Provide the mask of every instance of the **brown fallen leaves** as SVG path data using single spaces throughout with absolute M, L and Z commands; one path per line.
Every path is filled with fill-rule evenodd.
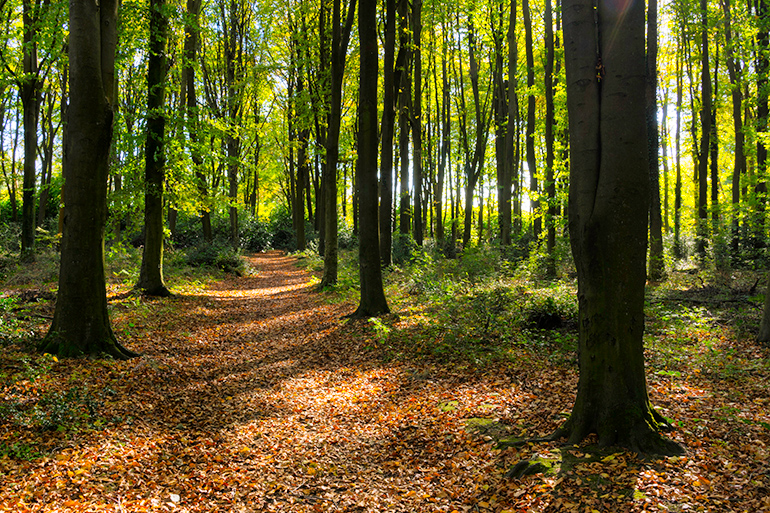
M 576 381 L 575 370 L 522 362 L 521 368 L 468 371 L 415 361 L 383 362 L 366 323 L 340 320 L 353 306 L 329 303 L 311 288 L 309 274 L 295 267 L 293 259 L 275 252 L 252 257 L 255 276 L 228 279 L 166 300 L 113 301 L 113 323 L 123 342 L 146 356 L 126 362 L 68 360 L 51 362 L 50 374 L 34 383 L 19 384 L 13 393 L 40 394 L 40 389 L 66 389 L 74 384 L 100 398 L 98 423 L 62 431 L 44 431 L 0 418 L 0 448 L 26 442 L 41 455 L 31 461 L 7 454 L 0 461 L 0 511 L 123 511 L 472 512 L 770 511 L 770 426 L 766 368 L 740 383 L 716 382 L 694 373 L 686 379 L 656 374 L 650 384 L 652 398 L 676 424 L 670 436 L 689 448 L 686 457 L 647 461 L 629 453 L 545 444 L 497 450 L 493 441 L 501 435 L 532 436 L 553 431 L 571 405 Z M 515 479 L 504 478 L 509 467 L 526 458 L 557 462 L 551 472 Z M 490 429 L 469 429 L 469 418 L 491 419 Z M 3 353 L 0 362 L 11 366 L 10 357 Z

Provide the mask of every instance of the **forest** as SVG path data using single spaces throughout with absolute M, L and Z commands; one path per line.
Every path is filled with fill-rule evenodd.
M 533 512 L 544 511 L 770 511 L 770 313 L 767 194 L 770 100 L 770 4 L 756 1 L 517 0 L 346 0 L 124 0 L 0 0 L 0 168 L 0 511 L 360 511 Z

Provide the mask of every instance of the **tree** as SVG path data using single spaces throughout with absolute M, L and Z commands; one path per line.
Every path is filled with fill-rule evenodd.
M 108 316 L 104 267 L 104 232 L 107 210 L 106 197 L 110 147 L 112 137 L 114 93 L 114 59 L 117 40 L 117 0 L 103 0 L 97 5 L 87 0 L 69 0 L 70 105 L 68 112 L 68 129 L 65 145 L 64 175 L 65 183 L 63 194 L 64 204 L 59 283 L 55 313 L 49 332 L 41 345 L 42 351 L 63 356 L 77 356 L 87 354 L 105 354 L 124 360 L 139 355 L 121 346 L 113 333 Z
M 378 220 L 378 200 L 377 161 L 378 139 L 377 123 L 378 71 L 378 55 L 376 25 L 376 0 L 361 0 L 359 4 L 358 25 L 360 40 L 359 116 L 357 182 L 360 188 L 360 229 L 359 252 L 360 280 L 360 304 L 351 317 L 364 318 L 386 314 L 389 310 L 383 288 L 379 249 Z
M 148 66 L 147 129 L 147 137 L 145 143 L 145 238 L 139 279 L 136 288 L 147 295 L 166 297 L 170 295 L 163 278 L 163 246 L 164 242 L 163 221 L 163 193 L 166 161 L 165 150 L 165 130 L 166 120 L 164 111 L 165 97 L 165 84 L 167 71 L 166 46 L 168 27 L 168 20 L 165 11 L 165 0 L 150 0 L 150 42 Z
M 326 159 L 323 178 L 324 186 L 325 243 L 324 254 L 324 268 L 321 286 L 332 285 L 337 282 L 338 268 L 337 189 L 337 166 L 339 158 L 339 142 L 341 126 L 342 94 L 342 89 L 349 38 L 355 16 L 355 0 L 350 0 L 345 26 L 341 27 L 342 0 L 333 0 L 332 29 L 331 74 L 330 89 L 330 108 L 327 121 L 328 131 L 326 139 Z
M 648 157 L 651 191 L 649 216 L 650 224 L 650 237 L 649 275 L 651 280 L 659 280 L 664 276 L 665 270 L 663 255 L 662 223 L 659 178 L 659 140 L 657 114 L 657 57 L 658 53 L 657 14 L 657 0 L 648 0 L 647 27 L 646 80 L 646 88 L 645 93 L 648 153 Z
M 396 0 L 386 0 L 385 9 L 384 67 L 383 74 L 383 111 L 381 125 L 380 189 L 379 233 L 380 237 L 380 255 L 383 267 L 390 266 L 392 249 L 392 214 L 393 192 L 393 144 L 396 110 L 395 103 L 396 99 L 395 66 L 396 14 Z
M 643 349 L 645 268 L 649 181 L 644 97 L 645 71 L 644 4 L 629 2 L 623 10 L 607 0 L 599 0 L 596 12 L 591 0 L 569 0 L 564 2 L 564 30 L 568 112 L 571 142 L 570 199 L 569 220 L 570 236 L 578 277 L 579 324 L 579 380 L 576 400 L 568 420 L 553 436 L 566 436 L 570 444 L 579 442 L 590 433 L 597 433 L 600 446 L 619 445 L 644 453 L 678 454 L 683 451 L 679 445 L 662 437 L 658 431 L 665 421 L 650 405 L 646 384 Z

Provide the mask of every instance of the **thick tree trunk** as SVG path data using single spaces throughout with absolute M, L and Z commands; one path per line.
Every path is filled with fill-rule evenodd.
M 165 297 L 170 295 L 163 278 L 163 248 L 164 244 L 163 221 L 163 194 L 165 171 L 165 117 L 164 113 L 165 93 L 165 84 L 167 68 L 166 57 L 166 46 L 168 22 L 165 12 L 165 0 L 151 0 L 150 9 L 150 43 L 148 65 L 148 105 L 147 136 L 145 146 L 145 237 L 142 262 L 137 288 L 147 295 Z
M 675 140 L 675 167 L 676 171 L 675 184 L 674 215 L 674 239 L 673 254 L 675 259 L 681 259 L 684 255 L 681 237 L 682 188 L 681 155 L 681 118 L 683 91 L 681 68 L 681 56 L 677 55 L 676 94 L 676 117 Z
M 63 356 L 108 355 L 122 360 L 138 355 L 124 348 L 117 340 L 111 328 L 107 307 L 103 245 L 107 206 L 106 199 L 110 144 L 112 139 L 114 60 L 117 37 L 116 26 L 118 1 L 102 0 L 97 8 L 88 0 L 69 0 L 69 49 L 71 102 L 68 113 L 69 120 L 65 144 L 64 177 L 65 181 L 63 223 L 59 284 L 56 307 L 51 327 L 41 346 L 42 351 Z
M 570 208 L 570 235 L 578 276 L 579 324 L 579 380 L 576 400 L 570 418 L 553 436 L 567 436 L 569 444 L 577 443 L 591 433 L 597 433 L 600 446 L 618 445 L 644 453 L 679 454 L 682 450 L 680 446 L 661 437 L 657 430 L 662 419 L 651 407 L 647 394 L 643 351 L 645 267 L 649 189 L 644 98 L 645 74 L 644 3 L 631 3 L 622 12 L 607 0 L 600 0 L 596 12 L 590 0 L 564 1 L 564 27 L 569 121 L 571 141 Z
M 376 26 L 376 0 L 361 0 L 359 8 L 359 31 L 361 43 L 360 61 L 358 154 L 357 182 L 360 188 L 360 233 L 359 254 L 360 276 L 360 304 L 351 317 L 364 318 L 386 314 L 389 310 L 383 289 L 380 260 L 378 228 L 378 207 L 377 154 L 378 144 L 377 121 L 377 96 L 378 56 Z

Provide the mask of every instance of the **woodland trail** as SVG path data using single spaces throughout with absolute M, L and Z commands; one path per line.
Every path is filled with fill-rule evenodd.
M 496 450 L 492 440 L 502 434 L 545 435 L 557 426 L 574 399 L 576 371 L 521 351 L 513 361 L 495 368 L 472 370 L 389 354 L 369 322 L 342 320 L 356 305 L 330 302 L 330 295 L 317 293 L 310 273 L 297 267 L 295 257 L 273 252 L 248 257 L 255 273 L 242 277 L 231 276 L 168 299 L 141 298 L 113 289 L 110 302 L 114 328 L 122 342 L 145 356 L 130 361 L 62 360 L 52 364 L 46 386 L 77 390 L 93 399 L 97 421 L 74 431 L 9 430 L 0 418 L 0 444 L 11 436 L 43 448 L 43 457 L 24 459 L 0 458 L 0 512 L 148 511 L 417 512 L 468 512 L 491 513 L 576 511 L 770 511 L 770 499 L 760 491 L 768 457 L 766 433 L 757 425 L 749 432 L 737 431 L 743 424 L 719 421 L 729 399 L 708 391 L 673 387 L 663 375 L 649 381 L 653 402 L 670 406 L 669 414 L 691 426 L 709 425 L 708 436 L 678 429 L 668 435 L 689 447 L 690 456 L 652 461 L 621 452 L 598 453 L 588 448 L 543 444 Z M 561 461 L 553 473 L 508 479 L 505 470 L 521 460 L 556 456 Z M 386 321 L 409 335 L 409 313 Z M 428 335 L 416 333 L 400 343 L 425 343 Z M 485 419 L 476 430 L 468 428 L 476 419 Z

